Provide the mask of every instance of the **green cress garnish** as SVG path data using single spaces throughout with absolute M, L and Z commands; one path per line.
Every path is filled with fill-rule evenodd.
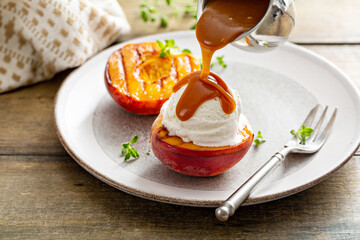
M 262 131 L 258 131 L 258 133 L 253 142 L 258 146 L 265 142 L 267 141 L 262 137 L 261 132 Z
M 178 50 L 180 50 L 178 46 L 175 46 L 175 40 L 173 39 L 168 39 L 170 40 L 166 40 L 163 42 L 159 40 L 156 40 L 156 42 L 160 48 L 160 57 L 164 58 L 169 55 L 171 54 L 171 49 Z M 183 49 L 182 51 L 183 53 L 187 53 L 191 54 L 191 51 L 188 49 Z
M 311 128 L 306 128 L 305 125 L 302 125 L 302 127 L 296 131 L 295 130 L 291 130 L 290 132 L 291 134 L 296 136 L 300 141 L 300 143 L 305 144 L 307 138 L 310 137 L 313 131 L 313 129 Z
M 223 56 L 220 56 L 216 57 L 216 62 L 214 63 L 213 61 L 210 66 L 211 70 L 213 68 L 216 63 L 216 65 L 220 65 L 222 68 L 226 68 L 227 67 L 227 63 L 226 65 L 223 59 L 225 57 Z M 202 62 L 201 64 L 201 69 L 202 67 Z
M 223 59 L 225 57 L 223 56 L 218 56 L 220 57 L 216 57 L 216 59 L 221 67 L 226 68 L 227 67 L 227 63 L 226 65 Z
M 138 152 L 135 148 L 133 148 L 132 144 L 137 142 L 138 138 L 138 135 L 136 135 L 130 140 L 132 141 L 128 142 L 122 143 L 122 149 L 121 153 L 123 157 L 124 155 L 124 161 L 130 160 L 131 156 L 135 159 L 139 158 L 140 156 Z
M 186 53 L 191 54 L 192 53 L 191 50 L 187 49 L 184 49 L 183 48 L 182 53 Z

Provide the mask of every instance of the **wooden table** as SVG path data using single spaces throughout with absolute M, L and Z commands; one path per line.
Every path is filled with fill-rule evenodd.
M 30 87 L 0 95 L 0 239 L 109 239 L 113 238 L 128 239 L 236 239 L 360 239 L 360 153 L 356 153 L 344 166 L 321 183 L 307 190 L 284 199 L 258 205 L 243 207 L 227 222 L 223 223 L 216 220 L 214 216 L 214 209 L 186 207 L 160 203 L 138 198 L 115 189 L 97 179 L 85 171 L 69 156 L 60 143 L 56 135 L 53 123 L 53 101 L 60 84 L 70 71 L 66 71 L 55 76 L 52 80 Z M 360 0 L 318 0 L 314 1 L 296 0 L 297 10 L 297 25 L 292 41 L 318 53 L 338 65 L 354 82 L 360 89 L 360 18 L 358 12 L 360 8 Z M 154 25 L 145 25 L 137 18 L 139 1 L 120 0 L 130 22 L 133 26 L 133 32 L 128 38 L 161 31 Z M 166 30 L 187 29 L 190 23 L 181 22 Z

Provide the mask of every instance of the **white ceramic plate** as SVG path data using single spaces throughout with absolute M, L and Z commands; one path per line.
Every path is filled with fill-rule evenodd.
M 301 47 L 291 44 L 287 44 L 275 51 L 265 54 L 253 54 L 241 51 L 229 45 L 214 55 L 223 55 L 228 66 L 225 70 L 216 65 L 214 70 L 226 80 L 230 86 L 238 90 L 242 99 L 243 110 L 255 131 L 260 130 L 267 141 L 259 147 L 252 147 L 248 154 L 237 165 L 227 172 L 218 176 L 209 178 L 197 178 L 181 175 L 163 166 L 153 154 L 145 155 L 151 148 L 149 143 L 150 127 L 155 116 L 140 116 L 123 111 L 109 96 L 104 84 L 104 70 L 107 59 L 113 51 L 129 43 L 169 39 L 174 39 L 179 47 L 191 49 L 195 57 L 200 57 L 200 50 L 193 31 L 185 32 L 173 32 L 145 37 L 122 43 L 105 50 L 91 59 L 68 76 L 60 88 L 55 103 L 55 120 L 60 140 L 71 156 L 84 168 L 98 178 L 114 187 L 134 195 L 154 200 L 177 204 L 199 206 L 215 206 L 225 199 L 266 161 L 288 141 L 291 136 L 288 131 L 299 126 L 310 109 L 317 103 L 330 105 L 330 111 L 336 106 L 340 109 L 331 135 L 323 148 L 315 155 L 290 155 L 284 164 L 277 169 L 249 198 L 245 204 L 251 204 L 275 200 L 298 192 L 310 187 L 324 179 L 350 159 L 360 142 L 360 100 L 359 93 L 354 84 L 335 66 L 323 58 Z M 130 140 L 135 134 L 139 134 L 139 141 L 135 146 L 142 156 L 136 161 L 124 162 L 121 156 L 121 143 Z

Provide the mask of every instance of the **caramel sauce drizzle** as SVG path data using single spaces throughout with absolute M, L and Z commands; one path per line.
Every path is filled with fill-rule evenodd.
M 215 51 L 224 47 L 228 44 L 235 40 L 238 36 L 254 27 L 262 18 L 265 14 L 269 4 L 269 0 L 210 0 L 203 12 L 197 24 L 196 31 L 196 36 L 201 48 L 203 63 L 202 71 L 193 72 L 181 79 L 173 88 L 173 92 L 175 92 L 185 85 L 188 84 L 177 105 L 176 110 L 177 117 L 182 121 L 185 121 L 192 117 L 195 112 L 202 103 L 216 97 L 220 99 L 222 109 L 225 113 L 230 114 L 236 109 L 236 104 L 230 91 L 225 82 L 218 76 L 210 71 L 211 60 Z
M 179 101 L 176 108 L 176 114 L 180 120 L 185 121 L 190 118 L 202 103 L 213 98 L 218 97 L 220 101 L 222 108 L 225 113 L 230 114 L 235 110 L 236 106 L 233 97 L 226 84 L 221 78 L 212 72 L 209 75 L 215 80 L 208 80 L 211 78 L 204 79 L 206 80 L 201 79 L 202 71 L 197 71 L 192 73 L 191 73 L 183 78 L 174 86 L 173 91 L 175 92 L 185 85 L 188 84 Z

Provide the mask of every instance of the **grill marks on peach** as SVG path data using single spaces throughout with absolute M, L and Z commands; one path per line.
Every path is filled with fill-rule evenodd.
M 144 42 L 146 43 L 131 44 L 127 45 L 113 53 L 109 59 L 105 74 L 105 83 L 110 94 L 113 98 L 120 106 L 129 111 L 134 113 L 147 115 L 154 114 L 158 114 L 163 103 L 169 98 L 173 91 L 173 87 L 178 80 L 192 71 L 200 69 L 200 65 L 197 59 L 186 53 L 170 55 L 164 58 L 160 58 L 160 49 L 156 42 Z M 183 66 L 185 64 L 188 66 Z
M 199 69 L 198 63 L 194 64 L 194 60 L 186 54 L 171 55 L 164 58 L 159 57 L 160 53 L 160 50 L 157 44 L 153 42 L 147 43 L 126 45 L 121 51 L 121 55 L 123 59 L 123 63 L 127 88 L 130 94 L 136 98 L 144 100 L 149 100 L 157 98 L 163 99 L 171 96 L 173 85 L 183 76 L 189 74 L 194 68 Z

